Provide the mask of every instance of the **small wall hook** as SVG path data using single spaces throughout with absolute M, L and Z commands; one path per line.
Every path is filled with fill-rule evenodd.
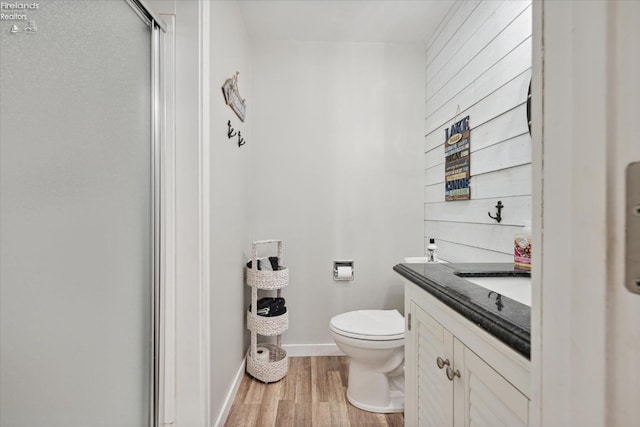
M 235 130 L 231 125 L 230 119 L 229 121 L 228 119 L 227 126 L 228 124 L 228 129 L 227 134 L 229 140 L 237 135 L 238 141 L 237 140 L 238 147 L 240 147 L 246 143 L 245 139 L 241 136 L 241 131 L 235 131 Z
M 504 206 L 501 201 L 498 201 L 497 205 L 495 206 L 497 210 L 496 216 L 491 215 L 491 214 L 492 213 L 488 212 L 488 216 L 493 219 L 500 223 L 502 219 L 501 216 L 501 211 Z
M 228 130 L 227 135 L 229 139 L 230 139 L 235 136 L 236 136 L 235 130 L 234 129 L 231 125 L 230 119 L 227 124 L 228 124 Z

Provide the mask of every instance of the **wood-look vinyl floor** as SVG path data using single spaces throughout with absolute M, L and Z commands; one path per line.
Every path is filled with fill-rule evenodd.
M 239 426 L 275 426 L 279 427 L 290 426 L 294 427 L 317 426 L 404 426 L 404 418 L 402 413 L 392 414 L 377 414 L 361 410 L 351 405 L 346 398 L 346 392 L 348 373 L 348 357 L 290 357 L 289 362 L 289 370 L 287 376 L 279 382 L 266 384 L 253 378 L 245 373 L 225 424 L 226 427 Z

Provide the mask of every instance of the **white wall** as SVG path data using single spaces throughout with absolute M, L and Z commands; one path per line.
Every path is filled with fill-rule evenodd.
M 283 337 L 283 344 L 333 343 L 328 331 L 329 320 L 333 315 L 350 310 L 370 308 L 403 308 L 403 287 L 399 277 L 391 268 L 405 256 L 420 255 L 422 248 L 421 178 L 422 174 L 421 140 L 424 109 L 423 46 L 352 43 L 271 42 L 256 40 L 253 45 L 252 130 L 252 164 L 251 215 L 253 239 L 279 238 L 284 240 L 284 259 L 290 270 L 290 286 L 283 291 L 290 313 L 290 327 Z M 355 281 L 335 282 L 332 276 L 332 261 L 341 259 L 355 259 Z
M 245 294 L 247 287 L 244 282 L 244 261 L 250 256 L 251 242 L 249 232 L 249 185 L 251 175 L 249 157 L 254 144 L 250 124 L 257 110 L 252 97 L 250 43 L 237 2 L 229 1 L 210 2 L 210 97 L 210 190 L 209 195 L 210 219 L 211 347 L 211 408 L 213 421 L 221 410 L 230 387 L 242 363 L 247 346 L 247 332 L 245 324 Z M 240 93 L 247 101 L 247 112 L 244 124 L 224 102 L 221 85 L 236 72 L 240 72 L 238 82 Z M 240 131 L 246 142 L 241 148 L 237 146 L 237 136 L 229 140 L 227 133 L 229 120 L 236 131 Z
M 440 257 L 449 261 L 508 262 L 513 261 L 513 235 L 520 231 L 524 221 L 531 220 L 531 142 L 526 121 L 526 100 L 531 71 L 531 42 L 532 26 L 530 1 L 459 1 L 454 5 L 428 45 L 426 53 L 426 90 L 424 206 L 424 226 L 425 248 L 429 238 L 435 238 L 439 248 Z M 466 115 L 470 115 L 471 137 L 471 201 L 444 202 L 444 150 L 445 128 Z M 499 200 L 503 202 L 502 221 L 499 225 L 488 216 L 488 211 L 495 215 L 495 206 Z

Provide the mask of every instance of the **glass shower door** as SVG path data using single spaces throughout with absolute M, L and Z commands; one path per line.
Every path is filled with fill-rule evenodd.
M 152 31 L 126 1 L 42 0 L 38 2 L 3 2 L 3 7 L 13 4 L 34 4 L 37 8 L 1 10 L 5 17 L 0 24 L 0 426 L 148 426 L 151 421 L 152 379 L 152 266 L 153 262 L 152 137 Z

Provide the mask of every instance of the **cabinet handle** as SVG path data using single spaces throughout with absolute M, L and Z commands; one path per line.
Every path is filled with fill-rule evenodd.
M 455 370 L 455 371 L 450 367 L 449 366 L 446 368 L 446 372 L 447 378 L 451 381 L 453 381 L 456 376 L 459 378 L 461 377 L 459 370 Z
M 436 363 L 439 369 L 443 369 L 444 366 L 449 366 L 450 364 L 450 363 L 448 359 L 444 360 L 439 356 L 436 359 Z

